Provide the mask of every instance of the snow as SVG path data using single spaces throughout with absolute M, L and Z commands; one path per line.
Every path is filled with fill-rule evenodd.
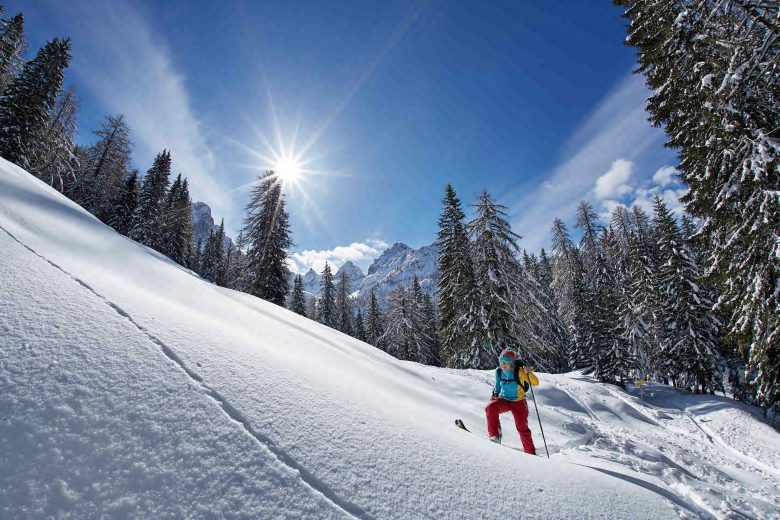
M 644 403 L 636 390 L 599 384 L 577 372 L 560 375 L 539 374 L 541 385 L 534 389 L 552 458 L 532 457 L 454 428 L 458 416 L 478 435 L 485 429 L 484 409 L 492 384 L 493 371 L 458 371 L 401 362 L 368 345 L 258 299 L 209 284 L 164 257 L 121 236 L 24 171 L 0 159 L 0 489 L 0 517 L 120 517 L 515 518 L 519 507 L 531 518 L 777 517 L 780 513 L 780 436 L 754 409 L 721 397 L 691 395 L 651 383 L 644 388 Z M 505 444 L 517 448 L 521 444 L 508 416 L 502 417 Z M 530 425 L 540 454 L 545 452 L 532 402 Z

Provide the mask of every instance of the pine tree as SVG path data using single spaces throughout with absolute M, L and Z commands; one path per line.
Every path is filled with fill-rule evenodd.
M 225 236 L 223 219 L 216 232 L 211 231 L 205 246 L 201 262 L 201 276 L 205 279 L 219 286 L 223 286 L 225 277 L 225 255 L 224 246 Z
M 336 328 L 337 322 L 336 292 L 332 272 L 327 261 L 322 273 L 320 299 L 317 308 L 317 321 L 329 327 Z
M 232 289 L 243 292 L 245 287 L 246 257 L 245 253 L 247 243 L 242 229 L 237 238 L 231 255 L 227 263 L 226 286 Z
M 366 317 L 366 330 L 367 342 L 374 346 L 378 346 L 379 339 L 384 333 L 384 318 L 379 308 L 374 288 L 372 288 L 370 292 L 369 305 L 368 313 Z
M 409 314 L 411 327 L 410 350 L 409 355 L 411 359 L 419 363 L 430 365 L 435 365 L 439 363 L 439 346 L 436 331 L 436 319 L 433 302 L 428 295 L 423 292 L 419 279 L 415 274 L 409 295 L 410 299 Z
M 26 39 L 24 35 L 24 17 L 21 12 L 9 20 L 2 20 L 2 25 L 0 28 L 0 93 L 3 93 L 6 88 L 11 84 L 16 75 L 20 73 L 24 64 L 23 56 L 25 51 L 26 43 Z
M 61 192 L 64 192 L 66 179 L 74 178 L 79 165 L 78 159 L 74 154 L 74 146 L 73 139 L 77 128 L 76 115 L 78 108 L 78 102 L 74 89 L 68 89 L 60 95 L 51 111 L 41 134 L 39 146 L 35 147 L 30 159 L 29 172 Z
M 43 143 L 42 139 L 51 111 L 62 88 L 64 71 L 70 63 L 70 39 L 61 40 L 56 38 L 44 46 L 37 54 L 35 58 L 25 64 L 20 74 L 9 84 L 0 97 L 0 154 L 6 159 L 25 169 L 29 169 L 39 148 Z
M 293 290 L 290 296 L 288 306 L 289 310 L 302 316 L 306 316 L 306 304 L 303 287 L 302 278 L 299 274 L 294 277 Z
M 591 334 L 590 306 L 591 294 L 589 290 L 589 286 L 585 280 L 585 270 L 581 260 L 579 251 L 573 243 L 565 225 L 560 219 L 555 219 L 552 231 L 552 244 L 555 257 L 552 286 L 555 294 L 559 314 L 567 327 L 571 343 L 571 348 L 568 358 L 568 363 L 571 368 L 584 368 L 590 364 L 591 358 L 586 340 Z
M 354 331 L 355 329 L 354 337 L 360 341 L 367 342 L 368 338 L 365 325 L 363 316 L 362 312 L 359 308 L 355 320 Z
M 654 211 L 659 233 L 659 244 L 662 260 L 659 283 L 663 287 L 666 296 L 662 316 L 666 335 L 661 347 L 661 359 L 666 373 L 681 386 L 686 377 L 685 386 L 692 386 L 702 391 L 713 390 L 719 377 L 717 353 L 718 325 L 711 312 L 711 303 L 699 286 L 699 272 L 692 255 L 684 242 L 674 218 L 660 197 L 655 196 Z
M 168 193 L 163 221 L 162 238 L 162 253 L 183 266 L 192 268 L 191 253 L 193 239 L 192 210 L 192 203 L 189 191 L 187 178 L 182 179 L 180 173 Z M 224 225 L 221 231 L 224 238 Z
M 100 129 L 93 133 L 99 138 L 93 145 L 86 149 L 83 157 L 78 153 L 80 166 L 75 180 L 66 191 L 66 195 L 106 223 L 115 219 L 116 206 L 112 203 L 120 196 L 129 173 L 132 145 L 129 135 L 129 129 L 122 114 L 117 116 L 107 116 L 103 121 Z M 164 198 L 164 193 L 158 195 Z
M 107 224 L 123 235 L 127 235 L 131 229 L 133 216 L 136 210 L 140 193 L 140 184 L 137 170 L 133 170 L 126 178 L 123 189 L 118 197 L 112 201 L 112 215 Z
M 439 312 L 439 335 L 442 341 L 442 358 L 445 366 L 460 368 L 465 367 L 464 363 L 469 357 L 469 352 L 478 349 L 484 338 L 480 325 L 478 293 L 470 252 L 470 244 L 463 220 L 465 216 L 461 208 L 461 203 L 450 184 L 445 188 L 444 206 L 442 214 L 439 219 L 438 245 L 440 249 L 438 264 L 440 274 L 437 285 Z
M 257 186 L 253 189 L 247 209 L 248 215 L 245 224 L 245 232 L 247 239 L 251 245 L 247 253 L 246 284 L 249 293 L 281 306 L 283 306 L 289 288 L 286 268 L 287 250 L 293 244 L 290 236 L 289 217 L 285 208 L 285 201 L 281 183 L 273 172 L 267 172 L 265 176 L 259 179 Z
M 761 0 L 658 2 L 647 0 L 617 0 L 626 10 L 625 15 L 629 22 L 627 43 L 637 48 L 640 67 L 653 94 L 647 102 L 652 124 L 664 127 L 670 139 L 667 145 L 678 149 L 680 179 L 690 187 L 683 199 L 687 212 L 703 221 L 700 235 L 709 248 L 707 267 L 710 279 L 718 285 L 721 296 L 718 303 L 732 318 L 728 330 L 750 356 L 750 366 L 756 370 L 760 401 L 767 407 L 780 401 L 780 293 L 776 290 L 780 279 L 780 264 L 777 260 L 778 223 L 780 219 L 780 130 L 777 123 L 780 119 L 780 84 L 777 80 L 780 43 L 778 36 L 778 3 Z
M 143 180 L 139 197 L 139 202 L 133 217 L 133 224 L 128 237 L 156 250 L 160 250 L 165 206 L 171 168 L 171 155 L 166 149 L 156 156 L 153 164 L 147 173 Z M 98 164 L 95 171 L 99 171 Z
M 488 193 L 484 190 L 477 201 L 475 218 L 467 225 L 473 244 L 472 252 L 477 284 L 480 289 L 480 306 L 478 313 L 485 336 L 485 341 L 479 348 L 468 353 L 467 366 L 484 369 L 492 367 L 495 363 L 496 349 L 505 344 L 516 344 L 518 339 L 515 334 L 518 320 L 515 297 L 521 285 L 519 278 L 520 266 L 515 256 L 519 251 L 516 241 L 521 238 L 510 229 L 504 207 L 493 202 Z
M 346 276 L 346 272 L 342 270 L 336 287 L 336 300 L 335 304 L 336 308 L 336 329 L 348 335 L 352 335 L 352 302 L 349 293 L 348 281 Z
M 411 299 L 405 286 L 399 285 L 392 290 L 388 298 L 389 308 L 385 318 L 386 326 L 383 334 L 378 338 L 377 346 L 381 349 L 400 360 L 408 360 L 413 359 L 413 337 L 411 313 Z
M 566 325 L 559 312 L 553 289 L 553 264 L 542 247 L 538 261 L 534 261 L 533 274 L 538 283 L 542 293 L 541 297 L 545 308 L 545 319 L 542 324 L 544 328 L 543 335 L 543 341 L 548 346 L 547 361 L 546 365 L 554 372 L 566 372 L 569 368 L 569 362 L 568 357 L 571 350 L 571 339 Z

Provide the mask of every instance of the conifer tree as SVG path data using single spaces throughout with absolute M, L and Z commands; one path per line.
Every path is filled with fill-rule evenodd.
M 329 327 L 336 328 L 337 322 L 336 289 L 333 280 L 332 272 L 327 261 L 322 273 L 320 299 L 317 308 L 317 321 Z
M 483 341 L 479 311 L 479 298 L 470 251 L 469 239 L 463 220 L 465 216 L 461 208 L 461 203 L 450 184 L 445 187 L 444 207 L 439 220 L 438 245 L 440 249 L 438 264 L 440 274 L 437 285 L 439 312 L 439 333 L 442 343 L 442 355 L 444 366 L 464 368 L 469 357 L 469 352 L 477 350 Z
M 581 368 L 589 366 L 591 360 L 587 345 L 586 339 L 591 333 L 591 324 L 588 300 L 590 296 L 589 286 L 585 280 L 585 270 L 581 260 L 579 251 L 573 243 L 565 225 L 560 219 L 555 219 L 552 232 L 552 242 L 555 259 L 552 285 L 556 298 L 559 314 L 566 325 L 569 333 L 571 348 L 568 358 L 570 368 Z
M 140 184 L 137 170 L 133 170 L 126 178 L 123 189 L 118 197 L 112 201 L 112 215 L 107 224 L 123 235 L 127 235 L 131 229 L 133 216 L 136 210 L 140 193 Z
M 364 321 L 363 315 L 361 309 L 358 309 L 355 320 L 354 331 L 355 331 L 354 336 L 357 339 L 364 342 L 367 342 L 368 338 Z
M 384 333 L 384 318 L 381 311 L 380 311 L 374 288 L 372 288 L 370 293 L 368 313 L 366 316 L 366 330 L 367 342 L 377 347 L 379 339 Z
M 162 252 L 180 265 L 191 268 L 191 251 L 193 240 L 192 209 L 192 202 L 190 197 L 187 178 L 182 179 L 180 173 L 168 193 L 163 223 L 162 238 Z M 224 227 L 222 227 L 222 233 L 224 238 Z
M 717 354 L 718 326 L 711 312 L 711 303 L 699 286 L 699 274 L 692 255 L 684 242 L 676 222 L 663 201 L 656 194 L 654 212 L 659 233 L 659 246 L 662 257 L 659 285 L 665 289 L 665 304 L 661 310 L 665 333 L 665 340 L 661 346 L 662 367 L 678 385 L 682 386 L 682 377 L 687 376 L 686 386 L 692 386 L 699 391 L 714 390 L 719 375 Z
M 288 309 L 302 316 L 306 316 L 306 304 L 302 280 L 302 278 L 299 274 L 295 276 L 293 284 L 293 289 L 289 299 Z
M 336 299 L 335 303 L 336 309 L 336 314 L 335 318 L 336 324 L 336 329 L 351 336 L 353 332 L 352 325 L 352 302 L 349 293 L 348 281 L 346 276 L 346 272 L 342 270 L 336 288 Z
M 751 366 L 756 372 L 760 399 L 766 407 L 780 401 L 780 293 L 776 290 L 780 279 L 780 264 L 777 260 L 778 224 L 780 217 L 780 131 L 778 124 L 780 117 L 780 84 L 777 80 L 779 46 L 778 3 L 761 0 L 674 2 L 658 2 L 647 0 L 616 0 L 624 9 L 629 22 L 627 43 L 637 48 L 640 68 L 652 93 L 647 105 L 652 124 L 664 127 L 670 139 L 667 145 L 679 150 L 679 177 L 689 188 L 683 199 L 687 212 L 704 222 L 699 234 L 708 246 L 707 270 L 712 281 L 718 284 L 721 295 L 718 304 L 732 317 L 728 329 L 749 356 Z
M 14 78 L 0 96 L 0 154 L 6 159 L 25 169 L 29 169 L 38 147 L 43 144 L 42 137 L 52 109 L 62 88 L 64 71 L 70 63 L 70 40 L 55 38 L 40 49 L 35 58 L 25 64 L 20 74 Z
M 132 228 L 128 236 L 132 239 L 156 250 L 160 250 L 164 213 L 171 169 L 171 156 L 169 151 L 164 150 L 156 156 L 153 164 L 147 173 L 143 180 L 139 197 L 139 202 L 134 215 Z M 97 164 L 95 171 L 99 171 Z
M 289 288 L 288 276 L 286 271 L 287 249 L 293 245 L 290 235 L 289 218 L 285 208 L 285 199 L 282 190 L 282 184 L 271 170 L 258 180 L 258 184 L 253 190 L 248 207 L 248 214 L 245 225 L 245 232 L 247 239 L 251 245 L 247 253 L 246 282 L 248 292 L 283 307 Z
M 224 286 L 225 270 L 224 241 L 225 241 L 224 222 L 224 218 L 216 232 L 211 231 L 205 246 L 201 262 L 201 276 L 205 279 L 217 285 Z
M 21 12 L 9 20 L 3 20 L 0 29 L 0 95 L 4 92 L 5 88 L 10 85 L 16 75 L 20 73 L 24 64 L 23 56 L 25 51 L 26 43 L 26 39 L 24 35 L 24 17 Z
M 517 241 L 520 237 L 510 229 L 506 216 L 505 207 L 495 203 L 487 192 L 483 190 L 476 205 L 476 215 L 467 227 L 473 243 L 472 250 L 476 281 L 480 291 L 480 305 L 478 313 L 485 335 L 485 342 L 476 349 L 468 353 L 467 366 L 484 369 L 492 367 L 495 363 L 495 350 L 502 344 L 516 344 L 518 339 L 515 334 L 518 319 L 515 296 L 521 285 L 519 278 L 520 267 L 515 256 L 519 251 Z
M 436 330 L 436 317 L 433 302 L 429 295 L 424 293 L 418 277 L 414 275 L 410 293 L 410 317 L 412 328 L 412 340 L 410 358 L 419 363 L 430 365 L 436 365 L 440 363 L 440 348 Z
M 115 210 L 113 203 L 121 194 L 129 172 L 132 143 L 129 136 L 129 129 L 122 114 L 117 116 L 107 116 L 103 121 L 100 129 L 94 132 L 99 139 L 86 150 L 84 156 L 79 159 L 79 169 L 75 181 L 71 184 L 66 192 L 68 196 L 103 221 L 107 223 L 113 219 Z M 160 199 L 159 204 L 163 204 L 164 193 L 156 193 Z M 168 172 L 170 171 L 169 154 L 168 155 Z M 144 178 L 144 183 L 151 179 Z
M 377 341 L 377 346 L 381 349 L 400 360 L 411 360 L 413 355 L 413 326 L 411 316 L 411 304 L 409 292 L 402 284 L 392 290 L 388 298 L 389 308 L 385 318 L 386 324 L 384 332 Z
M 78 108 L 78 102 L 74 89 L 68 89 L 58 97 L 41 132 L 39 145 L 34 148 L 30 158 L 29 172 L 61 192 L 64 192 L 66 179 L 74 178 L 79 164 L 74 152 L 73 138 L 77 128 L 76 115 Z
M 245 253 L 247 244 L 243 230 L 241 230 L 237 238 L 231 255 L 227 265 L 226 283 L 229 288 L 239 291 L 244 291 L 244 280 L 246 268 L 246 255 Z

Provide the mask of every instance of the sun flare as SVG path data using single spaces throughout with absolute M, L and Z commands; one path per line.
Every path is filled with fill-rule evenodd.
M 287 182 L 296 182 L 300 177 L 302 172 L 300 164 L 295 159 L 289 158 L 282 158 L 273 164 L 272 169 L 281 180 Z

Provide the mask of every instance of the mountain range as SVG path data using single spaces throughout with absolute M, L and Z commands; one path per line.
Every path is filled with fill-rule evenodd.
M 415 250 L 404 243 L 396 243 L 384 252 L 371 264 L 366 275 L 354 262 L 348 261 L 339 268 L 334 275 L 334 283 L 338 281 L 342 272 L 346 272 L 350 294 L 361 309 L 367 308 L 371 290 L 374 289 L 381 309 L 386 309 L 389 295 L 398 285 L 411 286 L 414 276 L 417 276 L 424 292 L 434 295 L 439 275 L 438 268 L 438 247 L 435 243 Z M 320 297 L 322 275 L 310 269 L 302 278 L 306 298 Z

